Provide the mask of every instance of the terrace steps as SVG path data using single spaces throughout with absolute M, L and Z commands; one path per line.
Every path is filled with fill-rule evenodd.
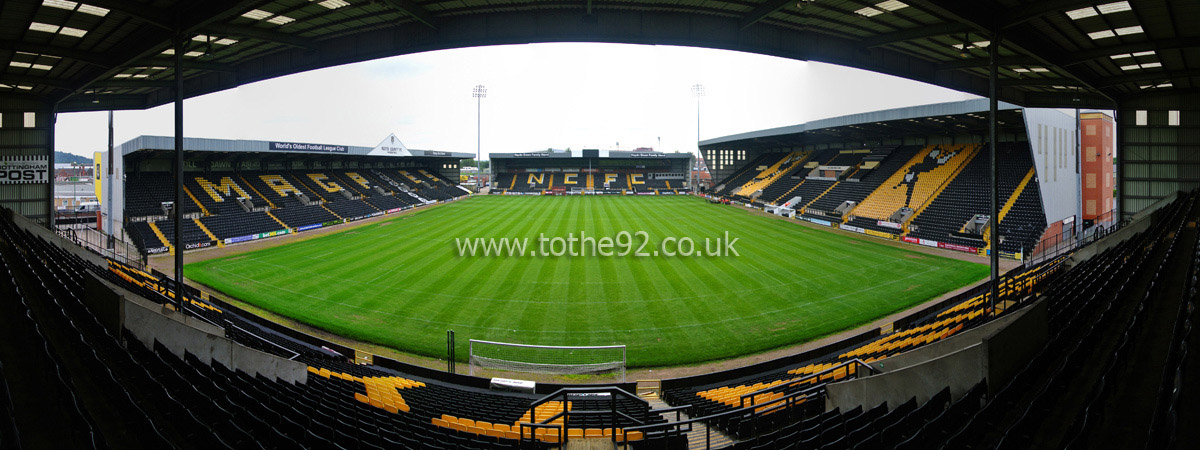
M 696 422 L 691 425 L 693 430 L 688 434 L 689 450 L 716 449 L 730 447 L 735 442 L 730 437 L 717 429 L 708 427 L 702 422 Z M 649 403 L 651 410 L 669 408 L 670 406 L 661 400 L 656 393 L 641 397 Z M 675 412 L 663 413 L 660 415 L 670 423 L 691 419 L 687 414 L 681 411 L 677 421 Z
M 1035 175 L 1036 169 L 1032 166 L 1025 176 L 1012 193 L 1000 210 L 998 215 L 998 219 L 990 222 L 983 232 L 983 239 L 987 245 L 984 247 L 986 251 L 991 248 L 990 235 L 990 230 L 991 224 L 996 224 L 1002 221 L 1015 204 L 1023 191 Z
M 781 176 L 793 170 L 797 165 L 805 162 L 811 153 L 809 152 L 791 152 L 785 157 L 781 159 L 764 170 L 752 180 L 741 187 L 736 195 L 748 196 L 761 189 L 771 184 Z M 782 166 L 790 161 L 792 162 L 786 169 Z
M 183 186 L 183 190 L 192 201 L 198 206 L 204 216 L 210 215 L 209 211 L 205 207 L 186 186 Z
M 263 200 L 268 204 L 269 208 L 273 209 L 277 207 L 267 196 L 265 196 L 259 191 L 247 180 L 243 177 L 239 176 L 239 177 L 246 185 L 250 187 L 253 192 L 257 195 L 257 197 Z
M 340 220 L 344 220 L 344 218 L 339 215 L 335 213 L 326 206 L 323 204 L 321 204 L 321 207 L 331 214 L 336 217 Z
M 208 238 L 214 241 L 220 241 L 199 219 L 193 219 L 194 223 L 203 231 Z
M 163 246 L 168 247 L 173 249 L 167 238 L 157 225 L 153 222 L 148 222 L 149 227 L 160 241 Z
M 291 227 L 289 227 L 283 222 L 273 214 L 269 211 L 266 211 L 266 214 L 277 223 L 282 227 L 285 229 L 289 229 Z
M 838 186 L 842 181 L 840 180 L 831 185 L 823 192 L 807 202 L 801 210 L 802 214 L 806 210 L 808 206 L 812 204 L 818 200 Z
M 917 152 L 899 169 L 895 172 L 852 210 L 847 215 L 859 216 L 874 219 L 885 219 L 894 212 L 903 207 L 909 207 L 926 203 L 935 189 L 943 185 L 963 166 L 964 162 L 975 154 L 979 146 L 974 144 L 964 145 L 931 145 Z M 929 164 L 926 158 L 935 159 L 948 158 L 934 167 L 925 165 L 918 168 L 919 172 L 912 172 L 917 164 Z M 914 177 L 910 182 L 907 178 L 911 171 Z M 940 151 L 936 157 L 930 155 L 935 151 Z
M 971 162 L 976 157 L 982 154 L 980 146 L 969 147 L 966 152 L 970 153 L 962 159 L 961 164 L 954 168 L 953 172 L 949 175 L 943 181 L 916 209 L 903 226 L 903 230 L 907 233 L 908 227 L 912 220 L 918 216 L 930 205 L 935 201 L 938 197 L 950 184 Z

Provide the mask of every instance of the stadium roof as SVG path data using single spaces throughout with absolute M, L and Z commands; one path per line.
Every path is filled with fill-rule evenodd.
M 649 151 L 586 150 L 577 150 L 571 151 L 544 151 L 517 153 L 489 153 L 489 160 L 512 158 L 514 159 L 541 158 L 584 158 L 584 152 L 596 151 L 599 158 L 609 158 L 648 159 L 668 158 L 687 159 L 692 157 L 693 153 L 669 153 Z
M 964 133 L 985 134 L 988 129 L 989 104 L 987 99 L 974 99 L 963 101 L 932 104 L 868 112 L 818 120 L 796 125 L 760 130 L 705 140 L 700 143 L 701 148 L 717 149 L 726 146 L 735 146 L 739 148 L 785 146 L 853 141 L 866 141 L 883 138 L 913 135 L 941 135 L 949 133 Z M 1024 128 L 1021 107 L 1001 101 L 998 106 L 998 129 Z
M 198 138 L 184 138 L 184 150 L 191 152 L 202 152 L 229 155 L 251 153 L 264 153 L 286 155 L 378 156 L 383 157 L 431 157 L 465 159 L 473 158 L 475 154 L 456 152 L 409 149 L 402 146 L 391 147 L 386 151 L 380 151 L 380 146 L 374 147 L 353 146 L 334 144 L 308 143 L 292 141 L 265 141 Z M 165 151 L 174 152 L 174 138 L 167 136 L 152 136 L 142 135 L 117 146 L 122 156 L 148 151 Z
M 141 109 L 172 102 L 173 58 L 168 54 L 177 35 L 189 44 L 183 61 L 184 96 L 191 97 L 306 70 L 423 51 L 471 46 L 565 41 L 681 45 L 737 50 L 838 64 L 895 75 L 981 95 L 987 92 L 987 48 L 996 29 L 1005 37 L 1000 48 L 1000 99 L 1027 106 L 1112 108 L 1119 98 L 1148 91 L 1195 90 L 1199 73 L 1189 65 L 1200 62 L 1200 27 L 1200 2 L 1193 0 L 738 0 L 720 1 L 640 0 L 634 1 L 418 0 L 6 0 L 0 6 L 0 94 L 55 104 L 58 111 Z

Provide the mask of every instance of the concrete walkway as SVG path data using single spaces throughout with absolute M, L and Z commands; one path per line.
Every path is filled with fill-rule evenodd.
M 700 421 L 691 424 L 691 430 L 688 434 L 689 450 L 719 449 L 732 446 L 734 442 L 731 438 L 715 428 L 710 428 Z M 662 417 L 670 423 L 689 420 L 691 418 L 685 413 L 680 411 L 676 420 L 676 412 L 662 413 Z M 671 407 L 656 396 L 656 395 L 642 397 L 649 402 L 652 409 L 663 409 Z

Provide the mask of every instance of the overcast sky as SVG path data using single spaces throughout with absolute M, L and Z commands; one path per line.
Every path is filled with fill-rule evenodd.
M 393 131 L 409 148 L 475 153 L 476 149 L 476 103 L 470 92 L 477 83 L 488 87 L 482 107 L 482 153 L 528 151 L 552 148 L 630 149 L 649 146 L 665 152 L 696 150 L 696 100 L 690 86 L 703 83 L 707 95 L 701 99 L 701 140 L 811 120 L 890 108 L 977 98 L 957 91 L 857 69 L 731 51 L 665 46 L 564 43 L 466 48 L 401 56 L 320 70 L 255 83 L 185 101 L 185 137 L 268 140 L 374 146 Z M 106 112 L 59 114 L 56 131 L 56 150 L 88 156 L 107 145 Z M 119 144 L 140 135 L 173 135 L 173 109 L 170 104 L 149 110 L 116 112 L 115 140 Z

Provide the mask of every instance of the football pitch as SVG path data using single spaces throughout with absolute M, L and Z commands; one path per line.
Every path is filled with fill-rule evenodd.
M 466 360 L 468 338 L 542 345 L 627 345 L 629 367 L 673 366 L 730 358 L 796 344 L 849 329 L 925 301 L 987 276 L 987 265 L 933 256 L 887 245 L 869 237 L 854 237 L 755 215 L 736 207 L 713 205 L 694 197 L 567 196 L 563 197 L 481 196 L 331 234 L 233 256 L 187 264 L 186 276 L 243 301 L 337 334 L 425 356 L 445 358 L 447 329 L 456 331 L 459 359 Z M 596 249 L 581 256 L 538 254 L 538 236 L 567 238 L 581 235 L 615 240 L 609 257 Z M 461 256 L 457 238 L 528 238 L 528 247 L 522 255 Z M 711 242 L 728 234 L 737 254 L 707 255 L 706 240 Z M 690 238 L 702 255 L 668 256 L 664 250 L 684 252 L 684 238 Z M 631 252 L 620 256 L 623 230 L 631 235 Z M 644 240 L 647 256 L 633 256 Z M 544 251 L 558 251 L 560 246 L 542 243 Z

